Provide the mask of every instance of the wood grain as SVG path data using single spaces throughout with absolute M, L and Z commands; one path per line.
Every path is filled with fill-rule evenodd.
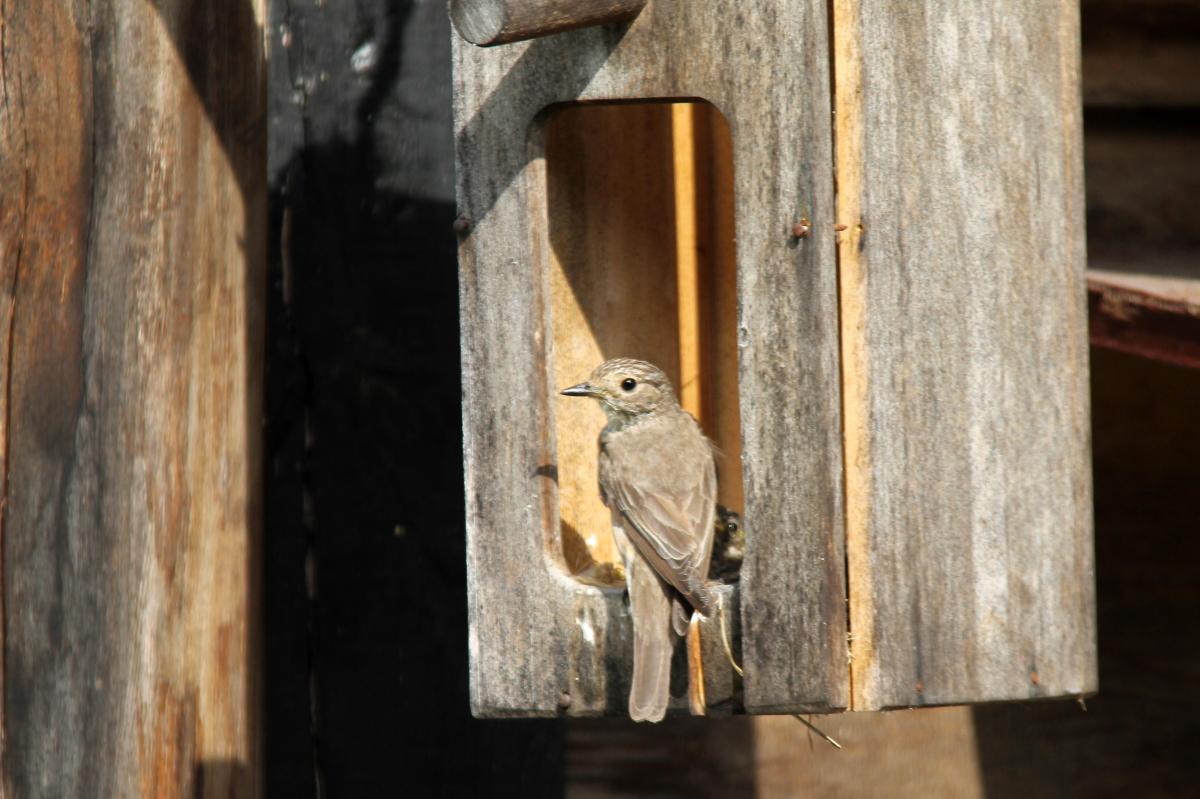
M 489 46 L 514 42 L 594 25 L 626 22 L 636 16 L 646 4 L 646 0 L 450 0 L 450 16 L 458 33 L 467 41 L 480 46 Z
M 919 8 L 886 0 L 835 1 L 834 18 L 840 221 L 848 225 L 839 248 L 845 385 L 847 532 L 855 708 L 861 709 L 1075 695 L 1097 688 L 1088 414 L 1082 163 L 1077 3 L 940 3 Z
M 460 245 L 460 268 L 472 702 L 478 715 L 552 715 L 560 712 L 564 692 L 572 696 L 566 714 L 623 713 L 628 667 L 628 625 L 619 594 L 573 582 L 552 561 L 561 549 L 556 474 L 557 383 L 553 374 L 550 221 L 547 213 L 544 110 L 558 102 L 701 97 L 714 103 L 728 119 L 734 156 L 733 199 L 737 246 L 737 325 L 712 342 L 719 349 L 736 342 L 746 522 L 752 532 L 741 582 L 745 708 L 759 712 L 844 707 L 847 702 L 836 286 L 833 252 L 832 160 L 825 4 L 808 0 L 746 6 L 729 0 L 707 4 L 660 0 L 647 8 L 627 29 L 597 28 L 487 51 L 455 41 L 455 99 L 459 211 L 473 226 Z M 731 689 L 714 686 L 713 658 L 705 657 L 709 705 L 738 701 Z M 814 236 L 797 242 L 789 232 L 800 216 L 814 221 Z
M 551 316 L 553 332 L 553 385 L 560 388 L 582 382 L 598 364 L 611 357 L 636 357 L 655 363 L 680 387 L 679 301 L 676 282 L 675 189 L 672 173 L 672 106 L 663 104 L 572 106 L 552 114 L 546 125 L 547 203 L 551 250 Z M 590 560 L 602 565 L 617 560 L 611 534 L 611 513 L 601 500 L 597 486 L 598 435 L 606 420 L 597 403 L 563 397 L 555 399 L 559 504 L 565 560 L 572 574 L 587 568 Z
M 0 318 L 3 414 L 3 790 L 13 796 L 252 796 L 259 784 L 258 568 L 260 403 L 265 194 L 263 3 L 246 0 L 115 2 L 3 4 L 0 85 Z
M 677 719 L 658 727 L 636 726 L 616 720 L 571 720 L 567 726 L 566 795 L 572 799 L 614 799 L 632 796 L 691 797 L 913 797 L 982 797 L 987 795 L 969 707 L 871 713 L 850 713 L 814 718 L 816 723 L 845 747 L 837 751 L 790 716 L 739 717 L 707 720 Z M 1021 764 L 1011 764 L 1007 770 L 1020 773 Z
M 1149 277 L 1137 274 L 1088 270 L 1089 340 L 1094 345 L 1193 369 L 1200 369 L 1200 284 L 1192 280 Z
M 850 713 L 814 719 L 822 730 L 844 746 L 837 751 L 814 735 L 794 718 L 778 716 L 753 719 L 753 795 L 765 799 L 785 799 L 803 796 L 863 797 L 955 797 L 970 799 L 985 797 L 970 708 L 958 707 L 871 713 Z

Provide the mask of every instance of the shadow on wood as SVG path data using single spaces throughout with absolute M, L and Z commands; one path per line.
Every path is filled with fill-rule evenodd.
M 207 797 L 234 797 L 255 795 L 255 786 L 254 775 L 244 762 L 230 760 L 203 760 L 195 766 L 192 783 L 192 796 L 196 799 L 203 799 Z
M 401 785 L 431 785 L 450 795 L 485 795 L 500 786 L 526 796 L 555 795 L 562 783 L 562 726 L 558 721 L 482 722 L 470 717 L 467 693 L 467 652 L 459 368 L 450 103 L 450 36 L 444 4 L 367 0 L 352 4 L 272 3 L 271 142 L 271 256 L 267 408 L 267 786 L 270 796 L 313 797 L 318 776 L 327 796 L 375 796 Z

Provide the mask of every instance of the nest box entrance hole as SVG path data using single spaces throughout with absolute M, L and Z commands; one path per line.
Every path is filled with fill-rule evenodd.
M 718 109 L 707 102 L 584 103 L 551 108 L 544 119 L 554 384 L 560 388 L 583 380 L 600 362 L 613 357 L 635 357 L 655 363 L 670 376 L 684 408 L 694 415 L 718 449 L 719 503 L 738 512 L 743 508 L 738 384 L 737 307 L 732 145 L 729 124 Z M 554 404 L 561 549 L 562 563 L 571 575 L 591 583 L 624 584 L 611 532 L 610 513 L 600 500 L 597 484 L 597 437 L 606 420 L 597 404 L 559 396 Z

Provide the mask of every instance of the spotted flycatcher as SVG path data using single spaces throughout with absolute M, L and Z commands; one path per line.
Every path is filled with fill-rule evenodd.
M 642 360 L 612 359 L 598 366 L 587 381 L 563 390 L 564 395 L 596 398 L 609 419 L 599 438 L 599 481 L 602 498 L 610 508 L 615 541 L 624 562 L 634 631 L 634 663 L 628 713 L 636 721 L 659 721 L 664 717 L 669 696 L 671 659 L 676 635 L 685 635 L 693 609 L 708 617 L 714 609 L 713 598 L 705 584 L 712 549 L 717 482 L 712 448 L 693 417 L 681 408 L 668 378 L 660 369 Z

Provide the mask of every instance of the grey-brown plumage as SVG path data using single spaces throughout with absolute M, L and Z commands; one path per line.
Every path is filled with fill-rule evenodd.
M 597 398 L 609 419 L 600 436 L 599 477 L 601 495 L 612 512 L 615 541 L 624 561 L 634 629 L 634 670 L 628 709 L 633 720 L 662 720 L 669 696 L 670 666 L 676 635 L 684 635 L 693 609 L 708 617 L 715 610 L 712 596 L 705 584 L 713 540 L 716 478 L 712 449 L 695 420 L 681 408 L 666 374 L 648 362 L 621 358 L 603 362 L 585 382 L 564 390 L 562 394 Z

